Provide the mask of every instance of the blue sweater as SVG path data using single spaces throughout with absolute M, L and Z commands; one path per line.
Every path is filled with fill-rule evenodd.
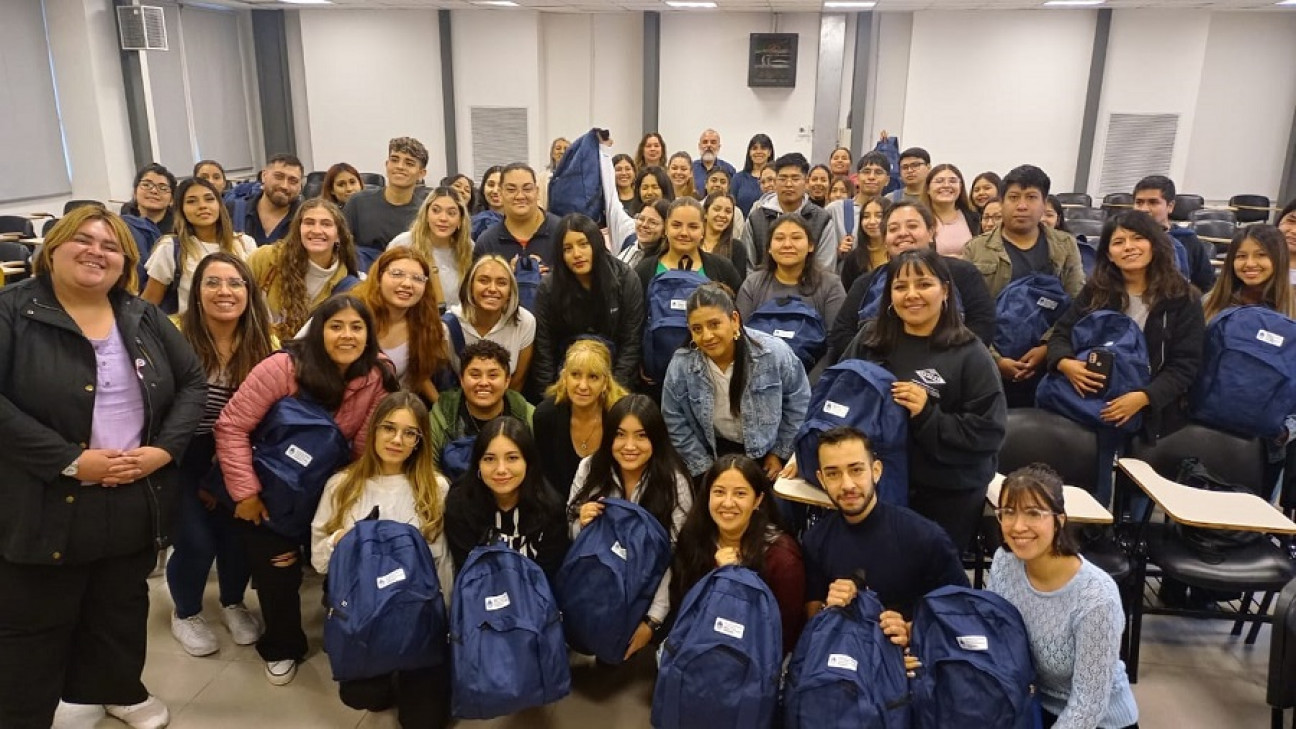
M 1029 583 L 1023 562 L 1005 548 L 995 554 L 987 586 L 1017 607 L 1026 623 L 1037 672 L 1037 683 L 1043 708 L 1059 717 L 1053 729 L 1109 729 L 1130 726 L 1138 721 L 1138 711 L 1119 652 L 1124 620 L 1119 591 L 1110 576 L 1083 558 L 1081 568 L 1065 586 L 1052 592 L 1040 592 Z

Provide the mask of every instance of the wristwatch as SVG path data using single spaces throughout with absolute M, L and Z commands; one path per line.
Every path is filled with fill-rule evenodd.
M 656 637 L 662 628 L 662 622 L 650 616 L 645 616 L 644 621 L 643 622 L 649 626 L 652 632 L 654 637 Z
M 79 457 L 69 465 L 61 471 L 61 475 L 73 478 L 77 477 L 79 470 Z

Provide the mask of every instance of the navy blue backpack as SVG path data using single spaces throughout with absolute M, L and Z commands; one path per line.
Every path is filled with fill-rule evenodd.
M 443 445 L 438 464 L 443 474 L 453 483 L 470 470 L 472 449 L 475 441 L 475 436 L 466 436 L 449 440 Z
M 592 218 L 599 227 L 605 227 L 604 198 L 603 194 L 601 164 L 601 144 L 596 131 L 592 130 L 573 141 L 554 169 L 549 183 L 548 196 L 548 212 L 560 217 L 570 213 L 580 213 Z
M 1219 314 L 1207 328 L 1202 367 L 1191 393 L 1193 417 L 1208 425 L 1249 437 L 1274 438 L 1285 432 L 1285 418 L 1296 412 L 1296 321 L 1264 306 L 1245 306 L 1227 309 Z
M 457 577 L 452 599 L 450 630 L 452 670 L 452 715 L 462 719 L 489 719 L 554 702 L 570 693 L 571 677 L 558 607 L 542 569 L 533 561 L 500 542 L 472 549 Z
M 785 296 L 768 300 L 755 310 L 745 323 L 749 327 L 783 340 L 808 370 L 827 352 L 827 333 L 822 318 L 816 309 L 798 296 Z
M 647 290 L 647 301 L 642 354 L 644 374 L 654 382 L 661 382 L 674 352 L 690 340 L 686 311 L 686 300 L 699 286 L 707 282 L 706 278 L 697 272 L 685 270 L 668 270 L 652 279 Z
M 897 380 L 881 365 L 851 358 L 825 370 L 813 389 L 805 420 L 797 432 L 794 445 L 798 469 L 802 478 L 819 487 L 817 474 L 819 434 L 834 427 L 845 426 L 855 427 L 867 436 L 874 454 L 883 464 L 883 474 L 877 485 L 878 498 L 888 503 L 908 505 L 908 467 L 907 448 L 909 433 L 909 413 L 892 398 L 891 385 Z
M 883 608 L 873 591 L 861 591 L 849 606 L 823 609 L 809 622 L 799 640 L 789 663 L 784 690 L 784 729 L 822 729 L 836 727 L 856 729 L 908 729 L 910 725 L 909 687 L 902 650 L 881 631 L 878 618 Z
M 529 255 L 524 254 L 518 256 L 515 266 L 515 274 L 518 290 L 519 306 L 529 311 L 534 311 L 535 298 L 542 276 L 540 270 L 540 263 Z
M 622 663 L 631 638 L 646 613 L 671 559 L 671 541 L 665 528 L 648 512 L 638 505 L 622 499 L 604 498 L 604 512 L 582 530 L 570 548 L 556 577 L 555 591 L 563 617 L 563 628 L 569 643 L 577 652 L 594 655 L 603 662 L 614 666 Z
M 269 516 L 266 526 L 282 536 L 304 540 L 309 534 L 309 527 L 327 480 L 351 459 L 350 445 L 330 413 L 321 405 L 300 392 L 296 397 L 285 397 L 274 403 L 251 435 L 254 471 L 262 488 L 260 497 Z
M 737 565 L 726 565 L 710 572 L 684 596 L 675 624 L 663 646 L 652 703 L 651 722 L 654 729 L 771 729 L 775 720 L 782 661 L 781 620 L 774 594 L 756 572 Z
M 1016 360 L 1025 355 L 1028 350 L 1038 345 L 1041 339 L 1070 305 L 1071 300 L 1063 288 L 1061 281 L 1056 276 L 1035 273 L 1013 281 L 1001 291 L 996 300 L 996 333 L 993 344 L 1000 355 Z
M 913 693 L 913 725 L 915 729 L 948 729 L 952 727 L 994 727 L 998 729 L 1032 729 L 1040 719 L 1032 688 L 1036 676 L 1027 628 L 1017 608 L 996 593 L 949 585 L 930 592 L 918 602 L 914 612 L 909 651 L 923 663 L 911 685 Z
M 1105 350 L 1114 354 L 1112 370 L 1102 391 L 1081 397 L 1061 372 L 1049 372 L 1041 379 L 1036 392 L 1036 406 L 1059 414 L 1085 426 L 1093 428 L 1113 428 L 1111 424 L 1104 422 L 1099 415 L 1107 402 L 1127 393 L 1146 387 L 1151 378 L 1150 364 L 1145 337 L 1136 322 L 1123 313 L 1109 310 L 1097 310 L 1081 318 L 1072 329 L 1072 344 L 1076 358 L 1084 362 L 1093 350 Z M 1118 430 L 1135 433 L 1141 428 L 1142 416 L 1140 412 Z
M 1077 243 L 1081 259 L 1082 267 L 1086 280 L 1091 276 L 1096 264 L 1097 251 L 1096 251 L 1097 241 L 1090 243 L 1085 235 L 1080 235 L 1075 237 L 1077 238 Z
M 324 643 L 335 682 L 384 676 L 399 671 L 441 666 L 448 656 L 446 608 L 434 561 L 426 540 L 417 528 L 405 523 L 375 518 L 358 521 L 339 541 L 329 562 Z

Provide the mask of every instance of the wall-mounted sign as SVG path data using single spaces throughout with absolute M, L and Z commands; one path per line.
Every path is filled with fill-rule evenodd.
M 796 83 L 798 34 L 793 33 L 751 33 L 750 39 L 748 86 L 754 88 L 794 88 Z

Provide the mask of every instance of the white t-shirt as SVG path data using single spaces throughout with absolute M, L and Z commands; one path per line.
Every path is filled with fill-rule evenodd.
M 504 347 L 510 354 L 510 374 L 516 371 L 520 353 L 524 349 L 532 345 L 535 337 L 536 323 L 534 316 L 524 308 L 517 309 L 518 318 L 515 323 L 511 317 L 503 317 L 483 338 L 464 316 L 460 305 L 453 305 L 450 310 L 459 321 L 464 335 L 465 347 L 483 339 L 488 339 Z
M 169 287 L 175 276 L 175 257 L 174 248 L 176 241 L 175 236 L 167 236 L 158 241 L 146 264 L 147 277 Z M 178 300 L 178 313 L 182 315 L 186 311 L 194 272 L 202 258 L 220 251 L 220 244 L 197 241 L 202 253 L 198 257 L 190 256 L 181 261 L 182 271 L 177 290 Z M 234 236 L 235 255 L 244 260 L 257 248 L 255 241 L 248 236 L 240 233 Z
M 722 371 L 710 358 L 705 358 L 714 391 L 714 406 L 712 420 L 713 429 L 718 437 L 737 443 L 743 443 L 743 426 L 740 419 L 733 417 L 730 410 L 731 402 L 729 394 L 734 370 L 732 363 Z

